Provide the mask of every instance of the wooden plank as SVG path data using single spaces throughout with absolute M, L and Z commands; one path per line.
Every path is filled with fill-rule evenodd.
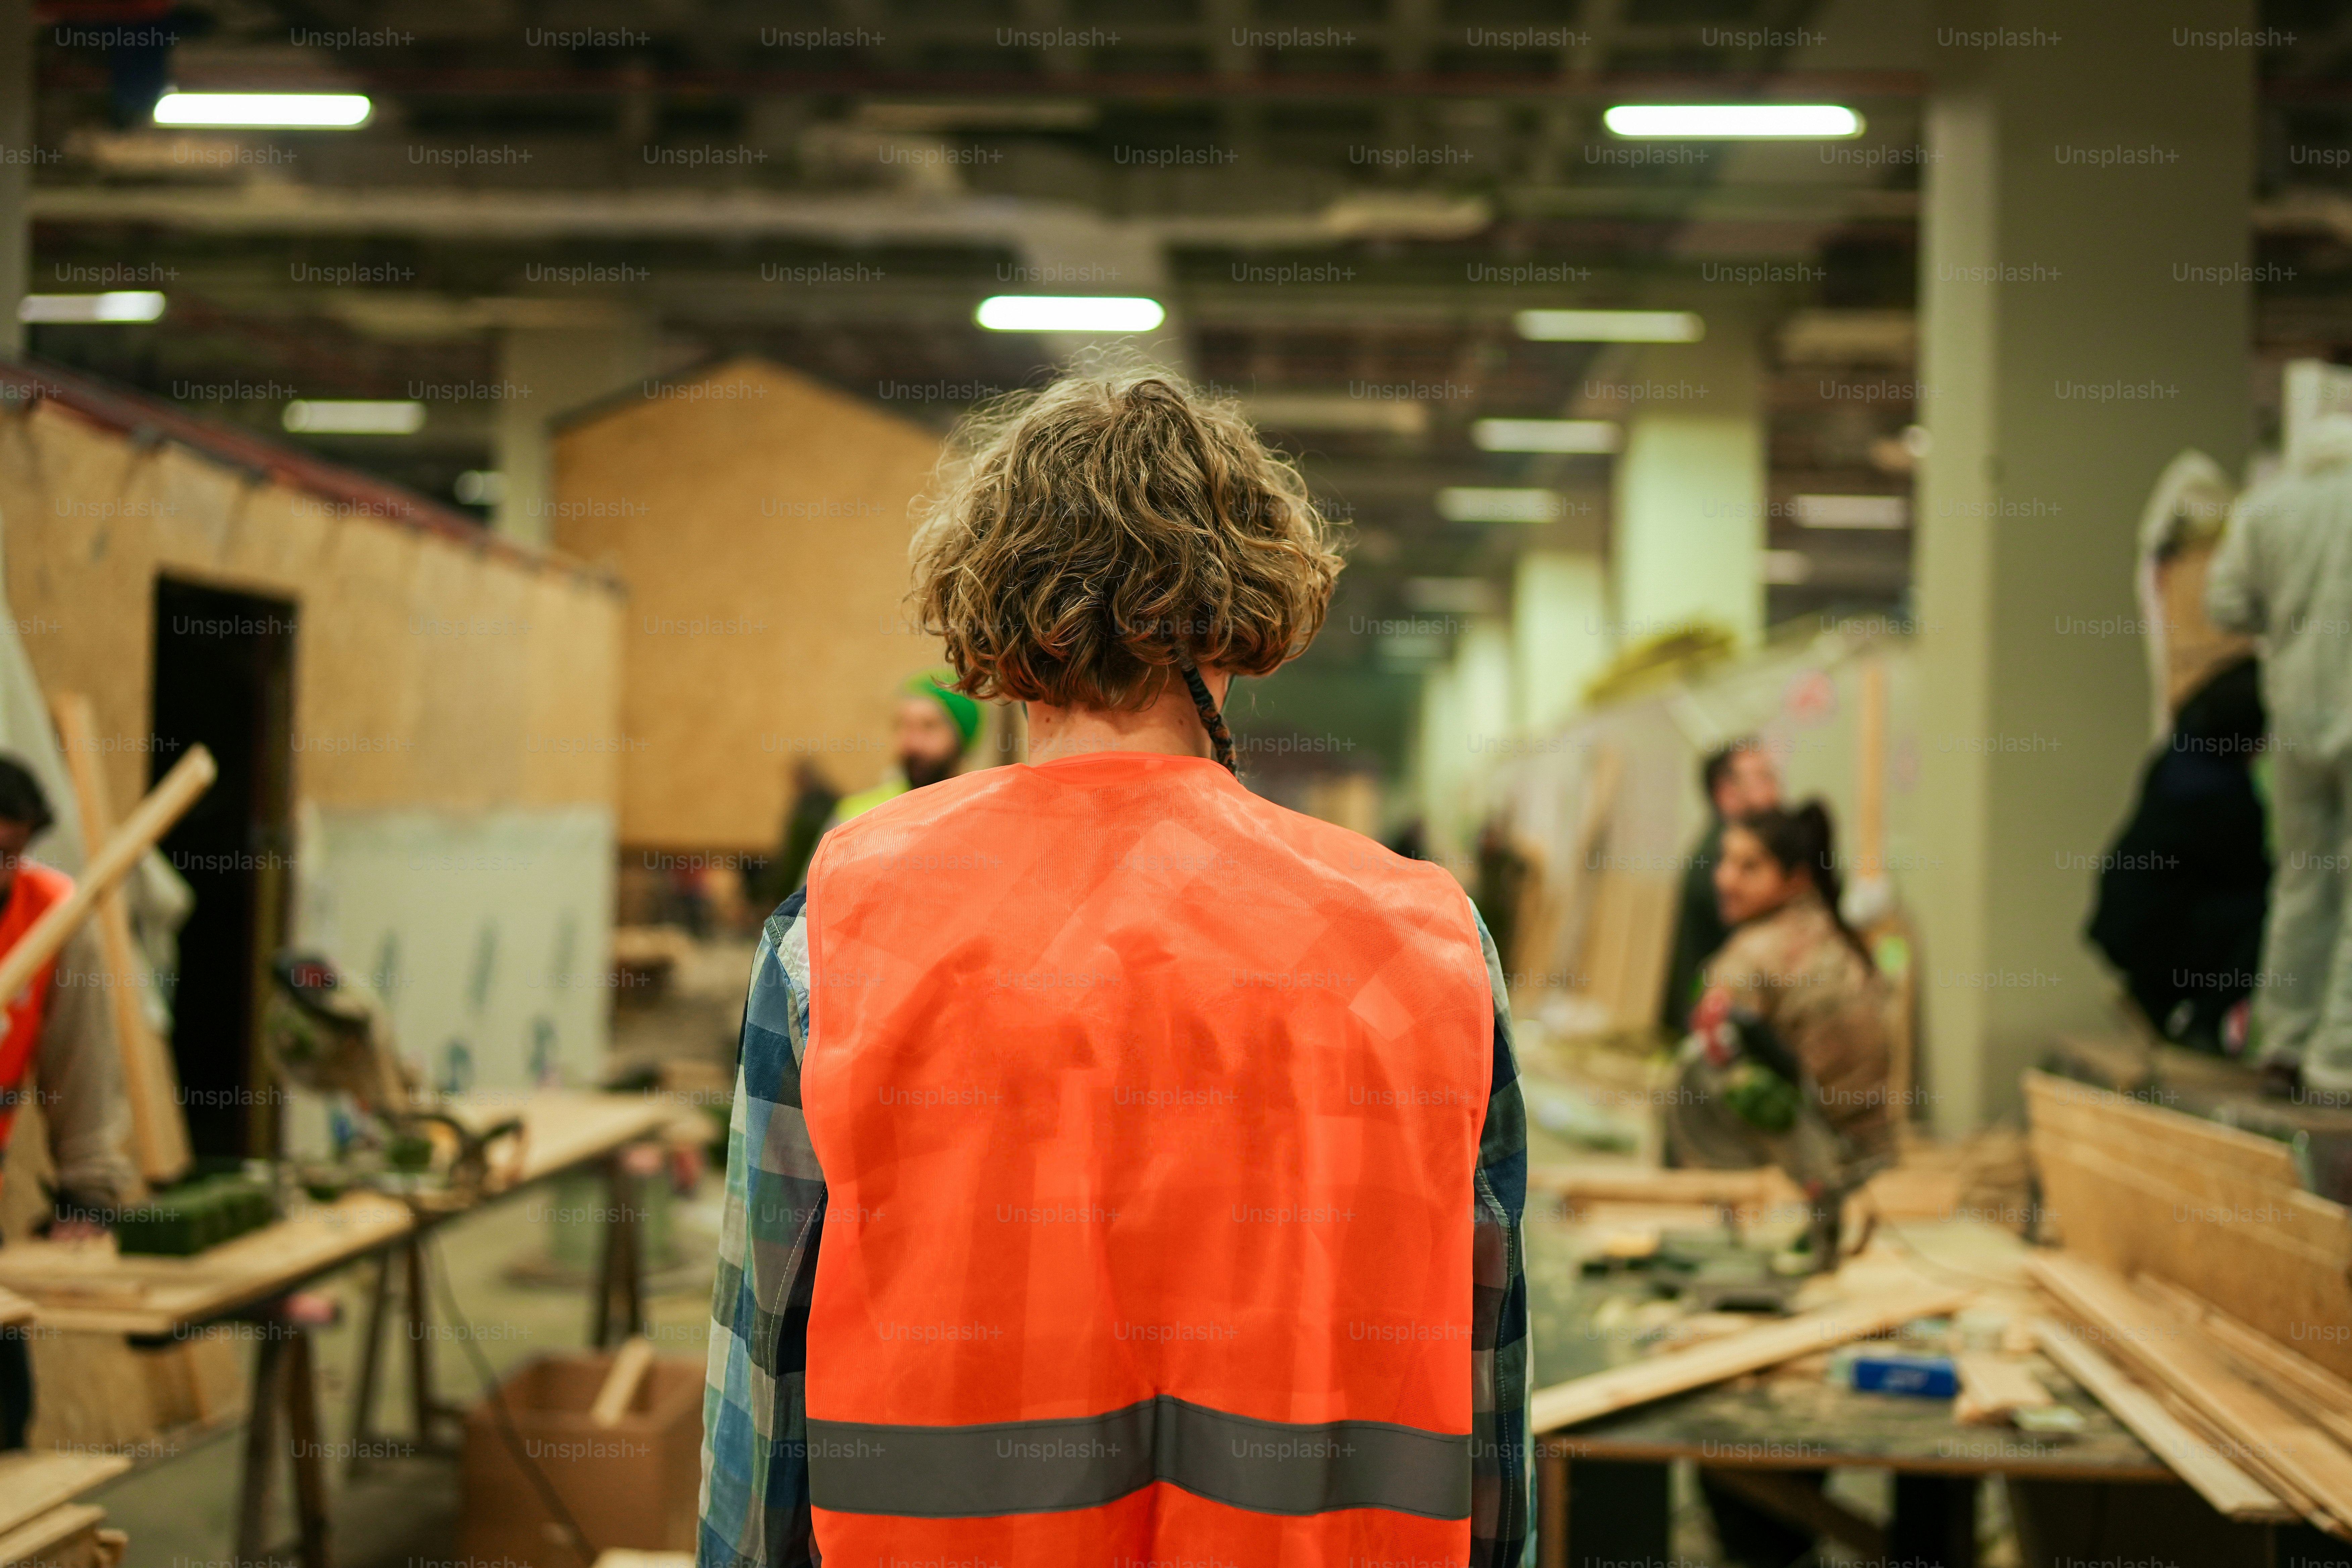
M 2045 1121 L 2113 1149 L 2119 1144 L 2136 1150 L 2167 1149 L 2174 1158 L 2185 1156 L 2221 1165 L 2255 1179 L 2299 1191 L 2303 1184 L 2291 1150 L 2277 1141 L 2035 1070 L 2023 1075 L 2029 1110 L 2034 1121 Z
M 131 1468 L 131 1461 L 123 1457 L 79 1451 L 18 1451 L 0 1454 L 0 1531 L 13 1531 L 19 1527 Z
M 1797 1200 L 1798 1190 L 1783 1174 L 1769 1167 L 1748 1170 L 1668 1169 L 1624 1164 L 1579 1164 L 1530 1166 L 1528 1175 L 1529 1188 L 1559 1195 L 1571 1203 L 1651 1203 L 1665 1205 L 1712 1205 L 1743 1208 L 1759 1208 Z
M 61 1556 L 58 1548 L 84 1531 L 91 1531 L 105 1520 L 104 1510 L 90 1504 L 68 1504 L 53 1510 L 0 1536 L 0 1568 L 9 1568 L 15 1564 L 54 1561 Z
M 14 1326 L 33 1321 L 36 1310 L 35 1304 L 28 1299 L 5 1289 L 0 1289 L 0 1327 Z
M 524 1152 L 520 1165 L 507 1187 L 522 1185 L 611 1153 L 626 1144 L 656 1134 L 679 1114 L 678 1102 L 647 1095 L 610 1094 L 579 1089 L 547 1089 L 525 1097 L 490 1092 L 452 1097 L 436 1106 L 477 1131 L 519 1115 L 524 1124 Z
M 2052 1361 L 2086 1390 L 2224 1517 L 2238 1521 L 2285 1522 L 2297 1516 L 2294 1510 L 2172 1415 L 2148 1391 L 2133 1383 L 2120 1368 L 2081 1337 L 2047 1320 L 2037 1320 L 2032 1327 L 2038 1345 Z
M 110 997 L 126 1095 L 131 1113 L 135 1163 L 147 1183 L 163 1184 L 179 1179 L 191 1166 L 193 1155 L 171 1052 L 148 1021 L 135 979 L 144 973 L 132 940 L 125 897 L 118 887 L 99 900 L 94 922 L 111 984 Z M 50 702 L 79 806 L 86 857 L 93 857 L 114 827 L 111 807 L 99 758 L 97 726 L 89 699 L 79 692 L 58 692 Z
M 230 1310 L 280 1292 L 384 1246 L 415 1229 L 415 1220 L 405 1204 L 375 1194 L 352 1194 L 331 1205 L 303 1205 L 289 1217 L 189 1258 L 117 1254 L 105 1245 L 36 1241 L 0 1249 L 0 1285 L 35 1300 L 38 1321 L 54 1328 L 165 1336 L 183 1324 L 205 1321 Z
M 1967 1425 L 2000 1422 L 2014 1410 L 2053 1404 L 2052 1396 L 2023 1363 L 1990 1352 L 1967 1352 L 1954 1358 L 1962 1389 L 1955 1408 L 1955 1418 Z
M 1809 1311 L 1793 1318 L 1537 1391 L 1532 1399 L 1533 1432 L 1541 1434 L 1717 1382 L 1902 1325 L 1916 1319 L 1953 1311 L 1971 1298 L 1972 1290 L 1923 1284 Z
M 2161 1310 L 2135 1293 L 2122 1278 L 2093 1263 L 2056 1253 L 2029 1258 L 2028 1268 L 2037 1282 L 2090 1323 L 2111 1331 L 2122 1356 L 2143 1373 L 2166 1386 L 2257 1461 L 2263 1470 L 2286 1479 L 2333 1521 L 2352 1520 L 2352 1456 L 2284 1405 L 2234 1373 L 2204 1346 L 2167 1331 L 2169 1320 Z
M 2189 1323 L 2242 1371 L 2341 1441 L 2352 1446 L 2352 1386 L 2185 1289 L 2152 1276 L 2141 1275 L 2132 1283 Z
M 592 1403 L 589 1413 L 590 1425 L 603 1429 L 616 1426 L 628 1410 L 639 1386 L 653 1363 L 655 1352 L 651 1340 L 635 1336 L 622 1346 Z

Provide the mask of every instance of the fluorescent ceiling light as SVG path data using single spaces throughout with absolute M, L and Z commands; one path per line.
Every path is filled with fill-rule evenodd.
M 173 91 L 165 93 L 156 103 L 152 117 L 156 125 L 201 127 L 349 129 L 363 125 L 372 114 L 372 103 L 365 95 L 344 93 L 226 93 Z
M 1612 133 L 1625 138 L 1719 139 L 1834 139 L 1859 136 L 1864 125 L 1859 113 L 1841 106 L 1819 104 L 1640 104 L 1613 106 L 1603 113 L 1603 123 Z
M 1621 428 L 1614 421 L 1591 420 L 1486 418 L 1474 421 L 1471 431 L 1473 441 L 1481 450 L 1499 452 L 1604 454 L 1620 450 Z
M 976 321 L 985 329 L 1010 331 L 1138 332 L 1158 328 L 1166 313 L 1155 300 L 1139 297 L 1090 296 L 993 296 L 982 300 L 976 312 Z
M 1795 520 L 1801 526 L 1811 528 L 1864 530 L 1899 530 L 1909 523 L 1909 504 L 1906 498 L 1895 495 L 1799 495 L 1792 499 Z
M 1804 584 L 1812 576 L 1812 561 L 1801 552 L 1787 550 L 1766 550 L 1759 554 L 1760 578 L 1767 584 L 1790 585 Z
M 1704 335 L 1704 321 L 1697 314 L 1688 311 L 1569 310 L 1529 310 L 1515 313 L 1515 327 L 1520 337 L 1532 341 L 1601 342 L 1684 342 L 1699 341 Z
M 17 315 L 22 322 L 58 323 L 151 322 L 164 314 L 165 295 L 151 291 L 113 291 L 86 294 L 33 294 L 20 298 Z
M 1289 431 L 1379 434 L 1414 437 L 1425 434 L 1429 422 L 1426 404 L 1415 401 L 1377 401 L 1338 393 L 1276 393 L 1243 398 L 1243 411 L 1254 423 Z
M 153 122 L 167 126 L 227 128 L 349 129 L 363 125 L 372 116 L 372 102 L 365 95 L 346 93 L 226 93 L 166 92 L 154 105 Z
M 1442 518 L 1452 522 L 1517 522 L 1538 523 L 1559 521 L 1570 515 L 1564 497 L 1550 489 L 1450 487 L 1439 491 L 1436 505 Z
M 282 414 L 283 427 L 290 432 L 348 435 L 409 435 L 422 428 L 426 415 L 424 404 L 411 401 L 313 400 L 289 402 Z

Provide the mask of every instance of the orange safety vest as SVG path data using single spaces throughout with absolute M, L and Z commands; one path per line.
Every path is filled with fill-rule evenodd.
M 828 1568 L 924 1561 L 1004 1564 L 1465 1563 L 1471 1541 L 1473 1183 L 1492 1071 L 1492 997 L 1468 900 L 1446 873 L 1258 798 L 1209 760 L 1122 752 L 987 770 L 908 794 L 832 831 L 812 865 L 807 905 L 812 1013 L 802 1103 L 829 1192 L 807 1328 L 807 1458 L 815 1537 Z
M 0 1152 L 5 1151 L 28 1077 L 37 1056 L 57 968 L 54 960 L 41 968 L 18 995 L 6 1001 L 5 1034 L 0 1034 Z M 0 909 L 0 955 L 11 951 L 44 913 L 72 892 L 72 879 L 53 868 L 20 859 L 5 909 Z

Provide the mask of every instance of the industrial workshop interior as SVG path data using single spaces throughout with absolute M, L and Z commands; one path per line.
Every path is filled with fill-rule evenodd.
M 0 1568 L 2345 1568 L 2352 1540 L 2352 0 L 0 0 Z

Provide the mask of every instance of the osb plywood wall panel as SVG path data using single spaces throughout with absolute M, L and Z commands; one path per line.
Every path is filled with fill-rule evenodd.
M 298 799 L 336 808 L 616 805 L 618 790 L 619 636 L 625 605 L 615 587 L 573 569 L 520 563 L 243 476 L 175 445 L 138 450 L 125 438 L 45 402 L 26 415 L 0 417 L 0 525 L 5 525 L 8 604 L 43 687 L 88 692 L 113 751 L 104 759 L 114 800 L 126 805 L 144 792 L 148 758 L 134 748 L 149 729 L 154 580 L 163 574 L 292 602 L 296 608 L 294 785 Z
M 642 847 L 755 848 L 778 840 L 795 763 L 812 762 L 843 791 L 866 787 L 888 766 L 887 729 L 894 691 L 910 674 L 941 661 L 938 642 L 911 634 L 904 608 L 914 501 L 929 484 L 940 445 L 934 435 L 884 410 L 758 360 L 735 360 L 655 397 L 586 417 L 563 431 L 556 447 L 557 544 L 570 554 L 613 570 L 626 584 L 622 839 Z

